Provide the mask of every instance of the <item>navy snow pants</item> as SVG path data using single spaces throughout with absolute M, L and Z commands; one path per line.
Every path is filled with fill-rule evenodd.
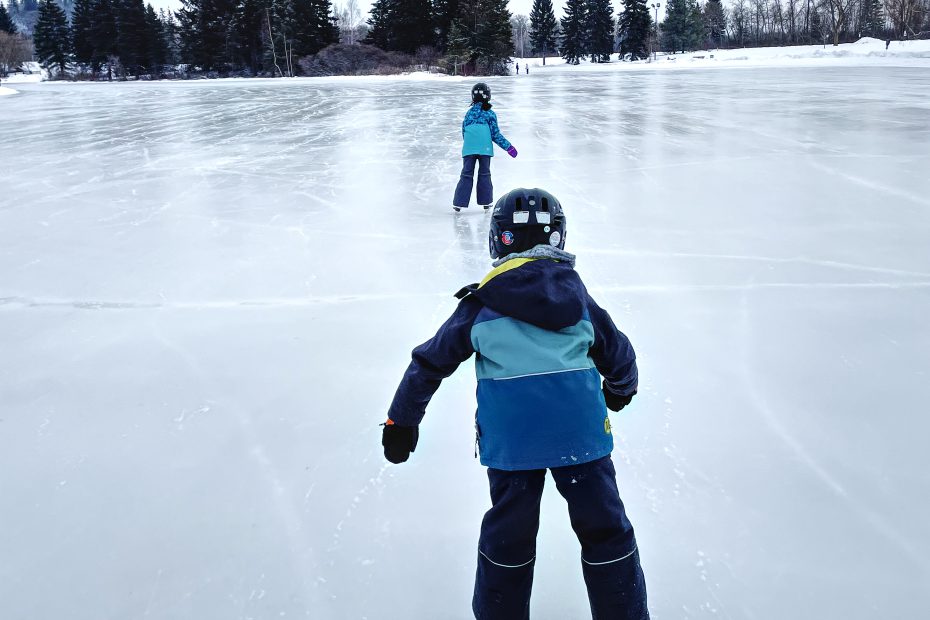
M 610 456 L 592 462 L 550 469 L 558 490 L 567 502 L 571 524 L 581 544 L 581 563 L 593 620 L 648 620 L 645 583 L 632 526 L 627 517 L 616 484 L 615 470 Z M 492 506 L 483 519 L 479 543 L 478 564 L 472 610 L 478 620 L 528 620 L 535 559 L 536 538 L 539 526 L 540 504 L 547 470 L 507 471 L 488 468 Z
M 478 205 L 490 205 L 493 201 L 493 188 L 490 169 L 491 156 L 477 155 L 468 155 L 463 157 L 463 166 L 459 181 L 456 187 L 452 205 L 463 209 L 469 206 L 473 184 L 475 164 L 478 163 L 477 197 Z

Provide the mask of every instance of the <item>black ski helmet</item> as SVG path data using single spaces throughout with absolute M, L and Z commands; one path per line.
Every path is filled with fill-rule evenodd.
M 480 82 L 474 85 L 471 90 L 472 98 L 472 103 L 489 103 L 491 96 L 491 89 L 486 83 Z
M 523 252 L 541 244 L 563 249 L 566 235 L 566 218 L 559 201 L 550 192 L 537 188 L 530 189 L 519 188 L 511 190 L 496 202 L 492 215 L 489 236 L 489 249 L 491 258 L 499 258 L 509 254 Z

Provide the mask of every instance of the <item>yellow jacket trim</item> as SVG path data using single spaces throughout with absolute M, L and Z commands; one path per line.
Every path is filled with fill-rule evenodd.
M 510 270 L 517 268 L 531 261 L 540 260 L 535 258 L 514 258 L 500 265 L 487 274 L 481 282 L 478 288 L 480 288 L 495 277 Z

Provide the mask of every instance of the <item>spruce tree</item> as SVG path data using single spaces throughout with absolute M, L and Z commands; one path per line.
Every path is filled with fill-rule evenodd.
M 615 46 L 614 35 L 615 23 L 613 17 L 613 8 L 610 0 L 588 0 L 587 7 L 587 49 L 591 56 L 591 62 L 609 62 Z
M 432 7 L 429 0 L 394 0 L 390 18 L 391 41 L 390 50 L 413 54 L 420 46 L 435 45 L 435 38 L 433 28 Z
M 390 34 L 390 22 L 394 4 L 394 0 L 375 0 L 370 11 L 370 15 L 367 21 L 369 28 L 368 34 L 364 42 L 384 50 L 390 49 L 391 45 Z
M 449 45 L 450 33 L 453 21 L 455 21 L 459 12 L 459 0 L 434 0 L 432 5 L 433 9 L 433 22 L 436 33 L 436 43 L 442 52 L 447 52 Z M 461 31 L 461 24 L 459 24 L 460 29 Z
M 54 0 L 42 0 L 38 6 L 38 16 L 33 32 L 33 40 L 36 56 L 42 65 L 47 69 L 57 68 L 59 76 L 64 76 L 67 70 L 67 65 L 71 58 L 71 34 L 65 13 Z
M 511 23 L 512 15 L 508 8 L 508 0 L 484 0 L 484 26 L 478 49 L 479 60 L 485 72 L 489 74 L 502 74 L 507 73 L 507 65 L 514 52 L 513 43 L 513 31 Z
M 530 14 L 530 40 L 534 54 L 543 56 L 543 65 L 545 65 L 547 53 L 556 52 L 556 37 L 557 23 L 553 9 L 552 0 L 534 0 L 532 10 Z
M 460 0 L 460 16 L 458 20 L 471 52 L 470 62 L 473 63 L 475 71 L 484 74 L 507 74 L 506 66 L 513 52 L 513 37 L 511 23 L 511 14 L 507 7 L 507 0 Z
M 458 75 L 461 67 L 472 59 L 472 51 L 469 45 L 469 39 L 460 21 L 456 19 L 451 22 L 446 42 L 446 62 L 452 64 L 453 70 L 453 75 Z
M 663 43 L 666 50 L 671 52 L 693 50 L 699 46 L 702 36 L 702 29 L 700 11 L 695 0 L 668 0 L 665 20 L 662 25 Z
M 76 0 L 71 18 L 73 48 L 74 58 L 76 62 L 87 65 L 91 65 L 93 61 L 94 46 L 93 41 L 93 0 Z
M 177 14 L 182 61 L 206 71 L 228 69 L 235 52 L 233 45 L 234 37 L 235 11 L 239 0 L 181 0 L 182 7 Z
M 161 68 L 167 61 L 167 42 L 165 36 L 165 28 L 154 8 L 150 3 L 145 8 L 145 35 L 146 39 L 145 48 L 147 55 L 145 64 L 149 69 L 149 73 L 159 73 Z
M 103 64 L 107 65 L 107 78 L 112 79 L 112 61 L 118 54 L 118 47 L 117 43 L 118 29 L 116 10 L 113 4 L 113 0 L 94 0 L 92 6 L 92 17 L 91 38 L 93 50 L 91 60 L 92 65 L 95 71 Z
M 561 20 L 562 38 L 560 53 L 567 63 L 577 65 L 582 57 L 586 54 L 586 5 L 585 0 L 568 0 L 564 9 L 565 15 Z
M 707 37 L 715 47 L 720 47 L 723 38 L 726 30 L 726 18 L 724 9 L 721 0 L 707 0 L 703 10 L 704 22 L 704 27 Z
M 0 3 L 0 31 L 6 32 L 11 35 L 17 35 L 17 29 L 9 13 L 4 5 Z
M 176 65 L 179 61 L 179 42 L 177 30 L 177 25 L 173 13 L 160 8 L 159 13 L 159 18 L 162 24 L 164 34 L 166 57 L 165 64 Z
M 624 9 L 618 18 L 620 42 L 620 54 L 622 59 L 629 53 L 632 61 L 649 58 L 649 40 L 652 29 L 652 16 L 645 0 L 624 0 Z
M 238 42 L 238 61 L 254 76 L 264 69 L 265 42 L 268 35 L 264 0 L 242 0 L 238 8 L 235 26 L 236 38 Z M 170 25 L 165 23 L 166 34 L 170 37 Z M 169 62 L 171 54 L 169 37 L 169 48 L 168 52 Z
M 294 65 L 299 58 L 312 55 L 328 45 L 338 42 L 339 38 L 338 28 L 332 15 L 332 8 L 329 0 L 290 0 L 282 5 L 282 9 L 279 13 L 280 24 L 285 30 L 289 48 L 288 52 L 293 55 Z
M 139 75 L 147 63 L 148 54 L 145 10 L 142 0 L 118 0 L 117 11 L 118 32 L 117 37 L 117 53 L 124 69 L 134 75 Z

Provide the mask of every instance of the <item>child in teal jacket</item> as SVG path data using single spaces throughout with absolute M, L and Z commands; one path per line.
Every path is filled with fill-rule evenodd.
M 496 144 L 512 157 L 517 157 L 517 149 L 500 133 L 496 114 L 491 109 L 490 99 L 491 91 L 486 83 L 477 83 L 472 89 L 472 104 L 465 116 L 462 124 L 463 144 L 462 154 L 463 158 L 463 169 L 454 194 L 453 209 L 458 211 L 469 206 L 474 176 L 475 165 L 478 164 L 477 198 L 479 204 L 488 209 L 493 201 L 493 187 L 490 170 L 490 161 L 493 156 L 493 144 Z

